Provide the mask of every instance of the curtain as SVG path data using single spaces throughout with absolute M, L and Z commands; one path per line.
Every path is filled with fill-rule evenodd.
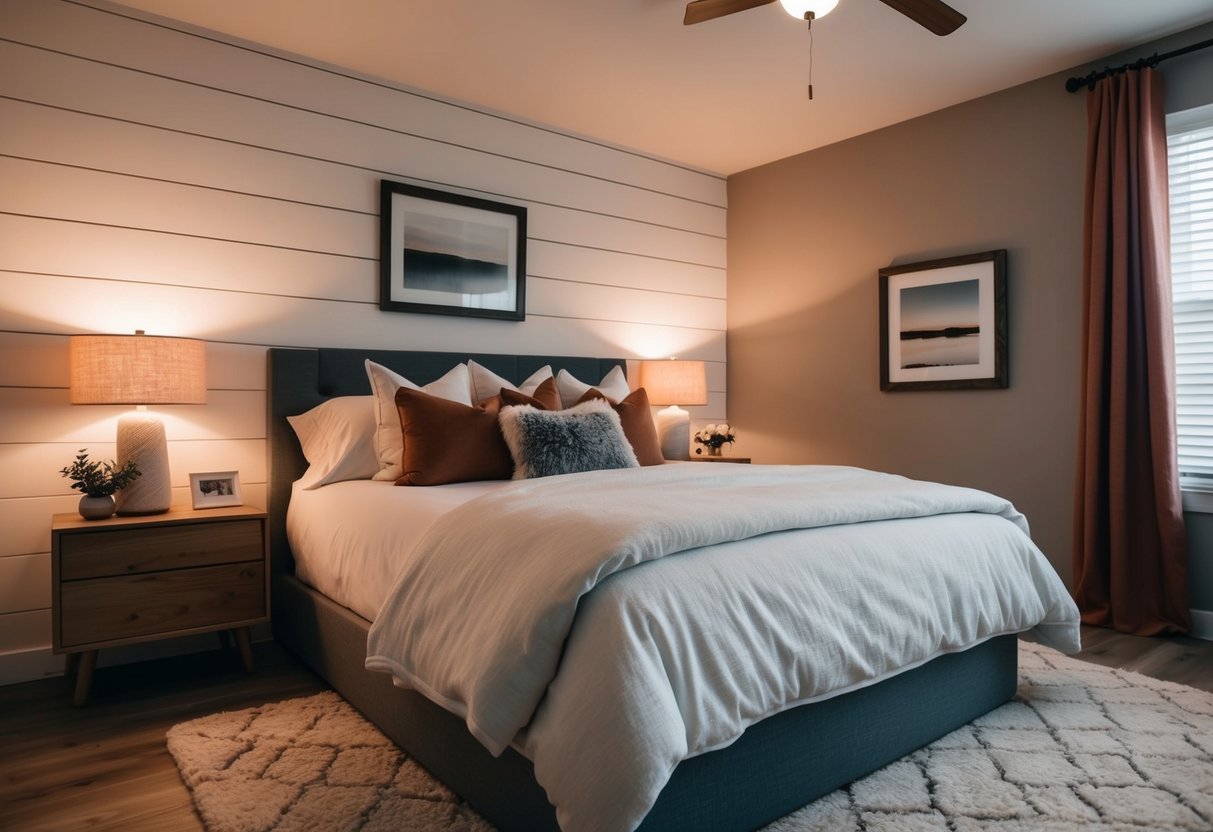
M 1121 73 L 1098 81 L 1088 97 L 1088 118 L 1082 347 L 1082 394 L 1075 510 L 1074 594 L 1084 622 L 1139 635 L 1185 632 L 1190 628 L 1186 542 L 1179 485 L 1174 411 L 1175 395 L 1166 145 L 1162 75 L 1149 68 Z

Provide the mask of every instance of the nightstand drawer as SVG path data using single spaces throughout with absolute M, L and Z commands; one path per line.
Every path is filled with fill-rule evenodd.
M 108 530 L 86 535 L 64 535 L 61 542 L 60 557 L 61 580 L 67 581 L 108 576 L 128 575 L 162 570 L 246 561 L 260 561 L 263 557 L 263 527 L 260 520 L 250 519 L 208 523 Z
M 144 574 L 66 582 L 61 585 L 60 625 L 61 641 L 64 648 L 143 636 L 161 636 L 198 628 L 233 626 L 264 618 L 267 613 L 265 602 L 264 563 L 259 561 Z

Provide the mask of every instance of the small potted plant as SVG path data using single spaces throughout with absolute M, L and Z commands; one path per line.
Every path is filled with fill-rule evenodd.
M 734 443 L 736 436 L 735 431 L 730 425 L 722 423 L 718 425 L 710 424 L 695 433 L 694 438 L 695 443 L 706 447 L 709 456 L 722 456 L 722 445 Z M 702 453 L 702 449 L 696 448 L 696 454 Z
M 113 494 L 130 484 L 141 473 L 134 461 L 128 461 L 119 469 L 114 461 L 100 461 L 90 460 L 86 449 L 81 449 L 71 465 L 60 470 L 61 475 L 72 480 L 71 488 L 82 492 L 78 511 L 85 520 L 106 519 L 114 513 L 116 507 Z

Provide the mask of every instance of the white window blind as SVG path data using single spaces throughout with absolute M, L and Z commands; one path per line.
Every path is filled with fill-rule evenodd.
M 1168 153 L 1171 235 L 1171 251 L 1177 375 L 1177 419 L 1179 443 L 1179 467 L 1186 486 L 1213 489 L 1213 105 L 1168 116 Z

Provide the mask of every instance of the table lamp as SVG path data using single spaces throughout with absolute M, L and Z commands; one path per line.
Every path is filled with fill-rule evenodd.
M 644 388 L 652 405 L 669 405 L 657 413 L 655 421 L 664 459 L 685 460 L 690 458 L 689 414 L 678 405 L 707 405 L 706 376 L 704 361 L 671 359 L 665 360 L 646 360 L 639 363 L 638 386 Z
M 142 474 L 115 495 L 118 515 L 158 514 L 168 510 L 171 503 L 171 487 L 165 431 L 161 419 L 145 408 L 152 404 L 205 404 L 206 397 L 205 342 L 194 339 L 145 335 L 141 329 L 133 335 L 76 335 L 69 338 L 69 380 L 71 405 L 137 405 L 137 410 L 121 415 L 117 428 L 117 464 L 119 468 L 132 460 Z

